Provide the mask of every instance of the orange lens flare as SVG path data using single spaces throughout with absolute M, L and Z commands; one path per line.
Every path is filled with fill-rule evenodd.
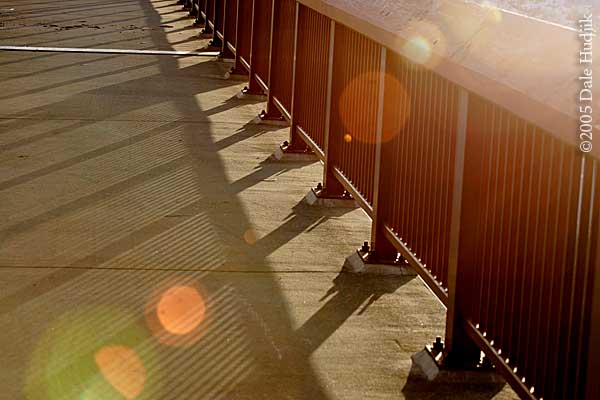
M 146 375 L 144 367 L 138 355 L 134 350 L 125 346 L 117 345 L 103 347 L 95 355 L 95 362 L 107 382 L 122 395 L 127 399 L 132 400 L 138 397 L 143 391 L 146 379 Z
M 186 335 L 193 331 L 201 324 L 204 319 L 205 313 L 205 306 L 203 298 L 195 288 L 187 286 L 178 286 L 168 289 L 162 296 L 157 305 L 156 311 L 158 319 L 165 330 L 174 335 Z
M 343 89 L 340 95 L 338 105 L 339 116 L 344 127 L 347 132 L 342 138 L 348 143 L 354 140 L 364 143 L 374 143 L 376 140 L 376 134 L 375 130 L 376 122 L 376 110 L 372 112 L 365 111 L 363 104 L 377 104 L 377 100 L 380 75 L 378 71 L 373 71 L 361 74 L 349 81 Z
M 258 236 L 255 230 L 253 229 L 247 229 L 243 235 L 243 238 L 246 243 L 250 245 L 254 245 L 257 241 L 258 240 Z
M 339 101 L 339 116 L 345 128 L 348 132 L 343 135 L 343 139 L 346 143 L 374 145 L 377 140 L 376 132 L 376 112 L 372 113 L 375 117 L 370 119 L 355 110 L 355 105 L 364 100 L 366 88 L 378 88 L 380 77 L 379 73 L 372 72 L 360 75 L 348 83 L 341 94 Z M 386 143 L 394 139 L 399 133 L 411 115 L 411 99 L 403 83 L 387 72 L 384 76 L 385 96 L 395 101 L 384 101 L 384 119 L 392 117 L 399 121 L 400 130 L 396 129 L 397 125 L 393 123 L 394 129 L 390 129 L 389 124 L 384 121 L 383 128 L 382 142 Z M 377 96 L 371 96 L 371 103 L 377 104 Z M 391 103 L 398 104 L 400 108 L 396 106 L 390 107 Z M 378 95 L 377 89 L 374 94 Z
M 393 74 L 385 73 L 385 97 L 383 113 L 384 115 L 384 120 L 382 128 L 382 142 L 385 143 L 392 141 L 405 127 L 411 115 L 412 107 L 412 99 L 406 88 L 409 82 L 405 81 L 401 82 Z

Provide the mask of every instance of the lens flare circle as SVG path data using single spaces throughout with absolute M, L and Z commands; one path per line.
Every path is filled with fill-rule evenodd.
M 482 5 L 481 3 L 482 8 L 486 11 L 487 15 L 485 16 L 491 21 L 497 23 L 501 23 L 503 19 L 503 15 L 500 9 L 497 8 L 492 2 L 488 1 L 483 1 Z
M 375 130 L 376 122 L 376 112 L 370 113 L 365 113 L 363 108 L 365 104 L 377 104 L 377 98 L 380 76 L 379 71 L 371 71 L 360 74 L 346 83 L 339 96 L 339 100 L 337 106 L 337 111 L 345 133 L 338 138 L 348 143 L 355 141 L 362 143 L 369 143 L 373 144 L 376 140 L 376 134 Z
M 257 242 L 258 238 L 258 234 L 257 233 L 254 229 L 250 228 L 244 232 L 243 237 L 244 241 L 249 245 L 253 245 Z
M 401 45 L 403 55 L 413 62 L 417 64 L 432 68 L 436 67 L 444 58 L 448 56 L 447 51 L 448 44 L 446 34 L 442 32 L 438 24 L 426 19 L 411 21 L 404 30 L 404 36 L 407 39 Z
M 97 366 L 104 377 L 112 387 L 129 400 L 137 398 L 142 392 L 145 385 L 146 375 L 144 367 L 140 358 L 134 350 L 126 346 L 120 345 L 110 345 L 102 348 L 96 353 L 94 358 Z
M 359 145 L 374 145 L 377 139 L 374 127 L 376 121 L 369 120 L 359 113 L 354 112 L 353 108 L 363 98 L 364 88 L 379 84 L 380 73 L 364 73 L 349 82 L 341 94 L 339 102 L 339 116 L 347 132 L 342 136 L 342 140 L 350 146 Z M 405 126 L 411 114 L 412 106 L 411 97 L 406 87 L 410 83 L 400 79 L 391 73 L 385 73 L 383 78 L 385 87 L 384 98 L 384 118 L 381 141 L 385 143 L 392 141 L 401 131 Z
M 143 325 L 139 325 L 139 316 L 129 310 L 106 306 L 95 306 L 65 313 L 51 322 L 39 339 L 28 361 L 24 391 L 25 399 L 30 400 L 38 399 L 57 400 L 61 399 L 102 400 L 115 398 L 140 399 L 151 393 L 156 398 L 161 398 L 160 382 L 163 382 L 161 369 L 158 365 L 155 349 L 143 345 L 154 340 Z M 136 351 L 140 346 L 144 346 L 144 351 Z
M 412 61 L 418 64 L 425 65 L 431 59 L 432 53 L 432 49 L 431 44 L 428 39 L 421 35 L 417 35 L 410 38 L 405 44 L 403 49 L 406 56 Z
M 410 83 L 403 79 L 401 80 L 392 74 L 386 72 L 385 77 L 385 86 L 386 90 L 383 113 L 385 115 L 382 128 L 382 143 L 391 142 L 402 132 L 410 118 L 412 109 L 412 98 L 406 86 Z
M 195 288 L 188 286 L 176 286 L 167 290 L 161 297 L 156 308 L 157 317 L 164 329 L 170 333 L 176 335 L 185 335 L 195 330 L 203 322 L 205 314 L 205 306 L 203 298 Z
M 173 347 L 190 347 L 203 337 L 208 328 L 208 316 L 209 312 L 204 293 L 198 281 L 187 279 L 170 279 L 157 285 L 149 297 L 145 307 L 145 316 L 146 324 L 155 339 L 165 345 Z

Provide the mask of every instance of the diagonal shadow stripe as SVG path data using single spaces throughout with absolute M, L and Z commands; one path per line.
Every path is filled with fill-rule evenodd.
M 121 148 L 133 145 L 154 136 L 164 133 L 164 129 L 171 129 L 180 125 L 180 122 L 170 122 L 154 128 L 144 133 L 134 136 L 128 138 L 98 149 L 81 154 L 76 157 L 54 164 L 50 166 L 0 183 L 0 191 L 6 190 L 11 187 L 25 183 L 40 177 L 69 167 L 77 164 L 109 153 Z M 71 127 L 73 129 L 88 125 L 90 124 L 90 120 Z M 38 136 L 48 137 L 56 134 L 55 130 Z M 40 139 L 35 136 L 29 143 Z M 59 128 L 56 130 L 64 130 L 64 128 Z M 0 150 L 4 150 L 1 145 Z
M 26 91 L 20 91 L 17 95 L 0 96 L 0 100 L 16 98 L 45 91 L 81 82 L 85 82 L 91 80 L 108 76 L 121 74 L 158 64 L 154 61 L 143 64 L 124 68 L 112 71 L 101 73 L 80 78 L 56 83 L 39 87 Z M 0 151 L 9 149 L 11 145 L 0 146 Z
M 109 195 L 113 195 L 128 190 L 133 186 L 138 185 L 151 178 L 182 166 L 189 162 L 191 156 L 187 155 L 156 167 L 106 188 L 63 205 L 49 211 L 6 228 L 0 231 L 0 242 L 12 236 L 29 230 L 38 225 L 77 210 L 85 208 Z

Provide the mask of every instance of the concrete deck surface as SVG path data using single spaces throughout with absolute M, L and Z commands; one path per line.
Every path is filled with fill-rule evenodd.
M 507 399 L 516 397 L 507 387 L 426 383 L 410 376 L 410 356 L 444 332 L 444 309 L 417 277 L 361 277 L 339 273 L 344 259 L 369 236 L 369 220 L 362 211 L 304 206 L 302 196 L 321 179 L 320 164 L 270 161 L 269 156 L 287 136 L 287 130 L 251 124 L 265 104 L 235 98 L 243 83 L 218 79 L 225 67 L 208 58 L 2 52 L 0 64 L 0 399 L 459 399 Z M 0 44 L 7 45 L 196 50 L 206 45 L 174 0 L 0 0 Z

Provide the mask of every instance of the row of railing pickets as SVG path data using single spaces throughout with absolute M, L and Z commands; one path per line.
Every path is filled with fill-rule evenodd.
M 400 252 L 447 309 L 445 352 L 449 366 L 478 361 L 481 349 L 523 399 L 600 398 L 592 367 L 597 370 L 600 357 L 600 177 L 597 154 L 585 155 L 538 114 L 546 112 L 559 130 L 571 125 L 554 109 L 498 83 L 499 100 L 489 97 L 489 88 L 463 84 L 470 70 L 463 68 L 459 80 L 414 62 L 390 46 L 389 35 L 379 41 L 352 28 L 371 24 L 322 0 L 186 0 L 186 4 L 213 37 L 213 44 L 221 47 L 223 57 L 236 59 L 231 73 L 248 75 L 248 94 L 266 94 L 267 106 L 263 118 L 285 120 L 290 124 L 289 152 L 311 151 L 324 163 L 323 192 L 326 196 L 340 196 L 347 190 L 372 219 L 371 240 L 372 256 L 385 261 Z M 486 82 L 475 71 L 470 82 Z M 508 96 L 514 96 L 514 106 L 506 108 Z M 532 109 L 523 113 L 523 104 Z

